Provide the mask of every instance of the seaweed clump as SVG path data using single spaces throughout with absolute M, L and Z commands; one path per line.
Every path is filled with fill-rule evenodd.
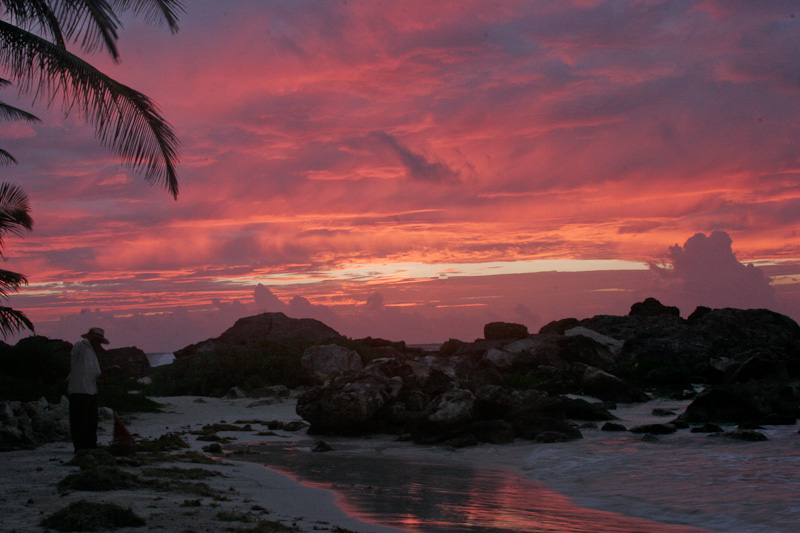
M 67 476 L 58 483 L 57 487 L 59 492 L 64 492 L 72 490 L 79 491 L 90 491 L 99 492 L 133 488 L 139 485 L 138 479 L 135 475 L 115 467 L 97 467 L 76 472 Z
M 98 503 L 79 500 L 45 518 L 41 523 L 43 527 L 66 532 L 111 530 L 126 527 L 141 527 L 146 524 L 145 520 L 136 514 L 129 508 L 124 508 L 112 503 Z

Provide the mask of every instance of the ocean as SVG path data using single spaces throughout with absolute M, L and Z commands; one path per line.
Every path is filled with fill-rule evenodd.
M 509 445 L 487 445 L 458 449 L 416 445 L 385 436 L 370 438 L 323 438 L 335 451 L 311 453 L 312 438 L 250 448 L 260 454 L 244 456 L 245 460 L 259 462 L 304 482 L 339 494 L 339 504 L 350 514 L 363 520 L 415 532 L 674 532 L 711 531 L 792 532 L 800 530 L 800 437 L 797 426 L 770 426 L 761 431 L 770 439 L 764 442 L 745 442 L 682 430 L 647 442 L 640 435 L 627 432 L 604 432 L 597 428 L 582 428 L 584 439 L 565 443 L 540 444 L 518 441 Z M 670 420 L 652 414 L 654 407 L 682 412 L 688 402 L 658 400 L 642 404 L 620 407 L 613 412 L 626 427 Z

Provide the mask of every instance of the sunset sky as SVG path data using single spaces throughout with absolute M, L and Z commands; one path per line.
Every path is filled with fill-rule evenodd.
M 627 313 L 632 303 L 651 295 L 689 315 L 697 305 L 771 308 L 800 320 L 800 156 L 800 0 L 740 0 L 338 1 L 190 0 L 178 34 L 128 18 L 120 37 L 120 65 L 99 53 L 86 57 L 93 65 L 154 99 L 182 139 L 179 200 L 125 169 L 76 113 L 64 119 L 57 101 L 51 108 L 5 89 L 1 97 L 40 116 L 42 124 L 0 123 L 0 143 L 20 164 L 2 168 L 3 180 L 18 183 L 31 196 L 34 232 L 6 240 L 4 268 L 26 274 L 31 284 L 10 300 L 10 305 L 27 313 L 41 334 L 73 341 L 90 326 L 105 327 L 114 347 L 135 345 L 150 352 L 173 350 L 220 334 L 238 318 L 266 310 L 318 318 L 349 337 L 375 336 L 417 343 L 479 338 L 486 321 L 524 322 L 532 332 L 551 319 Z

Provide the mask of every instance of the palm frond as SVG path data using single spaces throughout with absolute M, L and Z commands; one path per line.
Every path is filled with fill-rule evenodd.
M 105 47 L 116 62 L 120 58 L 116 43 L 118 39 L 118 30 L 120 23 L 115 12 L 107 0 L 61 0 L 55 4 L 55 16 L 59 23 L 65 38 L 79 44 L 84 51 L 91 52 L 98 48 Z
M 178 32 L 178 18 L 180 14 L 185 12 L 183 4 L 180 0 L 110 0 L 114 7 L 121 12 L 131 10 L 136 14 L 143 13 L 148 23 L 166 23 L 172 33 Z
M 18 162 L 10 153 L 5 150 L 0 149 L 0 166 L 8 165 L 14 163 L 12 164 L 17 164 Z
M 78 57 L 40 37 L 0 20 L 0 64 L 6 67 L 12 79 L 18 81 L 21 92 L 46 95 L 50 104 L 58 95 L 62 97 L 64 111 L 67 115 L 76 104 L 84 116 L 95 128 L 95 132 L 103 144 L 113 149 L 126 165 L 143 174 L 148 182 L 161 184 L 177 199 L 178 189 L 175 167 L 178 161 L 178 139 L 169 123 L 162 117 L 156 105 L 145 95 L 112 79 Z
M 1 102 L 0 103 L 0 120 L 23 120 L 32 123 L 40 122 L 40 120 L 37 116 L 20 109 Z
M 8 295 L 13 292 L 18 292 L 19 288 L 28 284 L 27 278 L 22 274 L 0 269 L 0 299 L 7 299 Z
M 9 234 L 22 235 L 24 231 L 31 231 L 33 224 L 33 220 L 30 214 L 30 206 L 28 196 L 21 188 L 14 184 L 3 181 L 0 185 L 0 257 L 2 257 L 2 251 L 4 247 L 4 235 Z M 0 284 L 2 280 L 0 277 Z
M 0 306 L 0 333 L 6 338 L 10 335 L 26 329 L 35 332 L 34 325 L 23 312 L 8 307 Z
M 51 39 L 54 43 L 63 48 L 66 47 L 65 40 L 61 29 L 61 25 L 47 0 L 2 0 L 3 9 L 13 23 L 21 27 L 35 32 L 39 32 L 47 38 Z

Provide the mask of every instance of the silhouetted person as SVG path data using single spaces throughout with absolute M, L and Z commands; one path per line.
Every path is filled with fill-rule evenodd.
M 76 453 L 85 449 L 97 448 L 97 431 L 98 419 L 97 396 L 97 378 L 102 374 L 97 355 L 102 350 L 101 345 L 110 343 L 105 337 L 104 329 L 93 327 L 87 333 L 82 335 L 83 339 L 74 345 L 71 352 L 71 369 L 68 380 L 69 414 L 70 432 L 74 447 Z

